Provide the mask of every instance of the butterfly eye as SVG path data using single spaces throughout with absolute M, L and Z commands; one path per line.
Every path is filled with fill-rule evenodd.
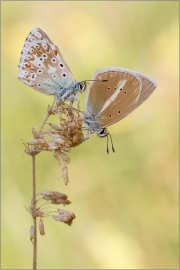
M 51 60 L 54 64 L 55 63 L 57 62 L 56 58 L 52 58 Z
M 65 72 L 60 75 L 64 78 L 67 77 L 67 73 Z
M 80 92 L 81 90 L 83 92 L 85 90 L 86 86 L 84 83 L 79 83 Z
M 60 61 L 59 66 L 62 70 L 63 69 L 65 68 L 63 63 L 61 62 Z

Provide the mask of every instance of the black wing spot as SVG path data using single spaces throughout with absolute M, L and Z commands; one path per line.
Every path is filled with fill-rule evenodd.
M 112 117 L 111 113 L 109 116 L 110 117 Z
M 118 113 L 120 114 L 121 112 L 119 109 Z
M 125 94 L 128 92 L 124 91 L 124 95 Z
M 110 90 L 110 87 L 106 88 L 109 90 Z
M 66 78 L 67 77 L 67 73 L 65 72 L 60 75 L 64 78 Z
M 116 90 L 116 87 L 114 87 L 114 90 Z

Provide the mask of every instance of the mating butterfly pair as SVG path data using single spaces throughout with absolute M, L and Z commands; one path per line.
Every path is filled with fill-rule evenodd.
M 152 93 L 156 89 L 156 84 L 152 79 L 145 75 L 125 68 L 117 67 L 108 67 L 95 72 L 91 81 L 87 95 L 86 105 L 87 111 L 83 116 L 85 126 L 89 131 L 91 133 L 95 133 L 100 137 L 104 137 L 108 135 L 106 127 L 111 125 L 125 117 L 143 103 Z M 78 100 L 77 94 L 84 91 L 86 87 L 86 81 L 76 82 L 69 68 L 63 58 L 59 50 L 45 33 L 40 28 L 34 28 L 29 34 L 26 39 L 21 55 L 19 66 L 19 74 L 18 78 L 26 84 L 43 93 L 49 95 L 54 95 L 56 101 L 71 101 Z

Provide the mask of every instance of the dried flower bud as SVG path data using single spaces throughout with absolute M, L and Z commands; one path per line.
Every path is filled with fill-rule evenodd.
M 68 204 L 72 203 L 68 200 L 67 201 L 68 196 L 62 193 L 55 191 L 43 191 L 37 195 L 41 195 L 39 194 L 43 195 L 43 199 L 47 201 L 50 201 L 51 199 L 51 203 L 56 204 Z
M 54 192 L 55 194 L 57 199 L 67 199 L 68 197 L 68 196 L 62 193 L 55 191 Z
M 65 152 L 70 152 L 72 150 L 68 147 L 62 147 L 61 150 L 63 150 Z
M 69 200 L 59 199 L 52 199 L 51 202 L 53 204 L 58 204 L 69 205 L 71 202 Z
M 56 133 L 55 134 L 53 133 L 52 135 L 52 133 L 48 135 L 51 137 L 56 141 L 61 144 L 64 144 L 65 143 L 67 139 L 63 136 Z
M 57 143 L 53 142 L 48 142 L 46 141 L 47 146 L 47 150 L 51 151 L 55 150 L 59 148 L 59 145 Z
M 54 194 L 54 192 L 53 191 L 49 191 L 45 190 L 46 191 L 43 191 L 36 195 L 50 196 L 53 196 Z
M 64 166 L 62 169 L 62 176 L 66 185 L 67 185 L 69 181 L 68 172 L 67 166 Z
M 58 165 L 60 166 L 61 165 L 60 154 L 61 151 L 58 149 L 57 148 L 54 152 L 54 153 L 53 157 L 57 159 L 58 161 Z
M 61 118 L 60 121 L 61 126 L 65 127 L 63 126 L 67 125 L 67 121 L 65 119 Z
M 40 235 L 44 236 L 43 235 L 45 234 L 43 221 L 40 219 L 39 224 L 39 229 Z
M 56 221 L 63 222 L 69 225 L 70 227 L 72 224 L 74 218 L 75 220 L 75 216 L 76 217 L 74 213 L 71 212 L 66 210 L 58 209 L 59 215 L 57 216 L 53 216 L 53 217 Z
M 39 132 L 34 129 L 36 128 L 33 128 L 32 133 L 34 138 L 38 138 L 39 136 Z
M 48 123 L 51 127 L 53 129 L 57 131 L 61 130 L 59 129 L 61 128 L 57 125 L 52 123 Z
M 34 226 L 31 226 L 30 229 L 30 239 L 33 244 L 34 236 Z
M 65 154 L 66 153 L 60 152 L 60 155 L 65 162 L 68 163 L 70 162 L 70 158 Z
M 39 145 L 37 144 L 44 146 L 46 146 L 47 143 L 46 142 L 44 139 L 39 138 L 37 139 L 32 140 L 27 144 L 32 145 Z

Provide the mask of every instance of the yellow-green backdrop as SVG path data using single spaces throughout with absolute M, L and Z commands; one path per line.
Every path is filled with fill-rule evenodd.
M 38 236 L 38 269 L 172 269 L 178 268 L 178 77 L 179 73 L 178 66 L 179 55 L 178 46 L 178 1 L 46 1 L 1 1 L 2 39 L 2 92 L 1 96 L 2 128 L 2 229 L 2 269 L 28 269 L 32 267 L 32 245 L 29 239 L 29 228 L 33 221 L 23 206 L 29 206 L 32 195 L 31 157 L 23 154 L 22 140 L 27 141 L 32 140 L 31 129 L 44 119 L 47 105 L 52 103 L 53 99 L 40 93 L 25 85 L 17 79 L 20 53 L 26 37 L 35 26 L 45 31 L 60 49 L 76 80 L 90 79 L 96 69 L 111 66 L 121 66 L 141 72 L 153 78 L 157 83 L 157 88 L 150 98 L 139 108 L 123 120 L 109 128 L 115 147 L 116 153 L 106 154 L 106 139 L 101 139 L 94 135 L 87 141 L 78 147 L 73 149 L 70 155 L 69 173 L 70 183 L 65 187 L 63 180 L 57 180 L 61 175 L 61 169 L 50 153 L 43 153 L 37 156 L 37 190 L 58 190 L 68 195 L 73 203 L 65 208 L 76 214 L 76 219 L 71 227 L 55 221 L 51 217 L 44 219 L 46 236 Z M 80 97 L 82 110 L 84 110 L 85 92 Z

